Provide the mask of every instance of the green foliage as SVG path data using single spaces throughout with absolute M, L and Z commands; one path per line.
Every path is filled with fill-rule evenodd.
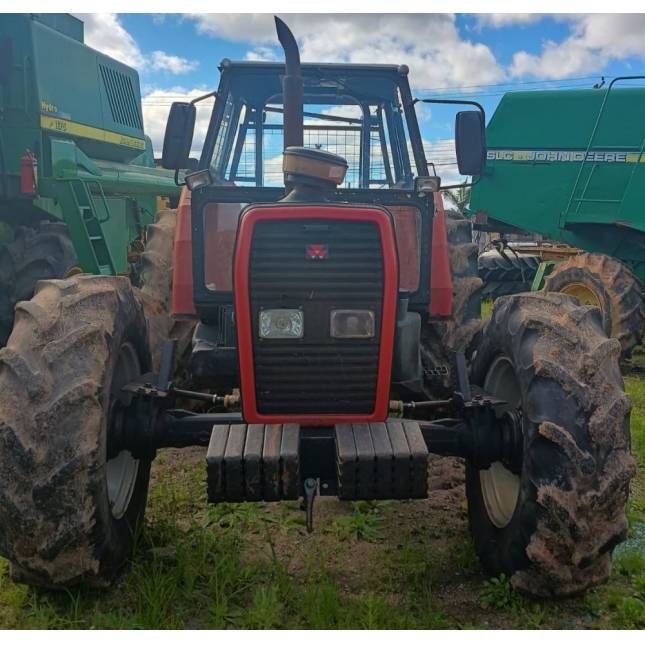
M 633 404 L 630 427 L 632 439 L 632 451 L 637 460 L 640 467 L 645 467 L 645 379 L 630 377 L 625 379 L 626 390 L 632 399 Z
M 624 550 L 615 555 L 614 560 L 614 568 L 617 573 L 627 576 L 632 576 L 645 573 L 645 555 L 635 550 Z
M 275 523 L 278 521 L 257 504 L 251 503 L 219 503 L 208 507 L 204 524 L 205 527 L 216 525 L 221 528 L 257 531 L 261 529 L 264 523 Z
M 645 602 L 637 597 L 622 598 L 616 609 L 618 626 L 623 629 L 640 629 L 645 628 Z
M 481 571 L 481 566 L 477 555 L 475 549 L 473 541 L 469 538 L 455 541 L 450 547 L 450 555 L 451 559 L 454 563 L 455 569 L 464 574 L 474 574 Z
M 393 567 L 401 578 L 409 591 L 424 591 L 429 589 L 435 573 L 435 564 L 433 555 L 426 546 L 407 543 L 403 545 L 401 549 L 394 558 Z
M 523 607 L 523 598 L 512 586 L 509 578 L 502 574 L 498 577 L 492 578 L 484 582 L 483 590 L 480 595 L 480 603 L 483 609 L 498 609 L 508 611 L 517 611 Z
M 460 212 L 464 212 L 464 211 L 468 206 L 470 202 L 471 192 L 471 187 L 461 187 L 451 191 L 451 192 L 457 206 Z
M 310 629 L 343 629 L 346 612 L 342 602 L 340 590 L 336 584 L 330 581 L 322 581 L 306 586 L 300 598 L 298 610 L 302 617 L 306 627 Z
M 259 586 L 254 590 L 250 607 L 244 612 L 244 626 L 253 629 L 273 629 L 281 626 L 282 622 L 283 609 L 283 605 L 278 598 L 278 594 L 275 586 Z
M 352 502 L 352 513 L 349 515 L 339 516 L 334 519 L 331 526 L 331 530 L 339 539 L 344 540 L 349 539 L 371 541 L 380 541 L 383 537 L 384 522 L 377 504 L 364 502 Z

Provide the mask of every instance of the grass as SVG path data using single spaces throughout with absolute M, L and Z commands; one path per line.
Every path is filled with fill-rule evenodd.
M 309 536 L 304 529 L 304 514 L 297 503 L 269 504 L 225 504 L 207 507 L 202 452 L 192 450 L 180 459 L 177 451 L 164 453 L 154 467 L 146 524 L 132 561 L 111 589 L 103 591 L 77 589 L 55 592 L 38 591 L 10 581 L 7 562 L 0 559 L 0 628 L 310 628 L 314 629 L 469 628 L 645 628 L 645 380 L 627 376 L 626 387 L 633 400 L 632 443 L 640 471 L 633 484 L 629 508 L 630 534 L 628 541 L 617 549 L 610 582 L 581 596 L 554 602 L 539 602 L 515 592 L 505 577 L 490 579 L 482 572 L 469 536 L 462 487 L 434 491 L 432 500 L 396 503 L 342 503 L 335 500 L 316 500 L 315 532 Z

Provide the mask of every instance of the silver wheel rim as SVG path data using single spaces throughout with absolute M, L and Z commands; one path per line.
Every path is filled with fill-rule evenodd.
M 509 470 L 500 462 L 494 462 L 489 469 L 479 471 L 479 477 L 483 500 L 490 521 L 498 528 L 503 528 L 509 524 L 514 514 L 520 491 L 520 477 Z M 500 356 L 491 364 L 484 381 L 484 390 L 492 395 L 508 401 L 508 405 L 502 411 L 517 409 L 521 403 L 521 393 L 512 362 L 504 356 Z
M 115 457 L 106 462 L 106 479 L 109 504 L 113 517 L 118 520 L 124 516 L 129 506 L 135 486 L 139 467 L 139 461 L 133 457 L 129 451 L 123 450 Z M 111 390 L 112 398 L 127 406 L 130 402 L 131 396 L 121 391 L 123 386 L 141 374 L 140 362 L 133 346 L 128 342 L 121 346 L 114 373 Z

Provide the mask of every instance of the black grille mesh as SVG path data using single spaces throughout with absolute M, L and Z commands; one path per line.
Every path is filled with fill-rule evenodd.
M 376 391 L 383 285 L 383 260 L 379 230 L 375 223 L 329 220 L 260 221 L 255 227 L 252 243 L 249 275 L 257 407 L 261 414 L 368 414 L 373 411 Z M 259 314 L 262 308 L 302 308 L 304 315 L 304 339 L 258 339 Z M 368 309 L 374 311 L 376 320 L 376 336 L 372 339 L 334 339 L 330 337 L 329 322 L 331 309 Z M 326 246 L 328 257 L 323 260 L 307 259 L 307 247 L 312 244 Z

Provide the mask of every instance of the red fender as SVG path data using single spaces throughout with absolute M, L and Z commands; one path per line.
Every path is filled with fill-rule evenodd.
M 431 255 L 431 271 L 429 312 L 431 316 L 442 317 L 450 317 L 452 313 L 452 277 L 450 267 L 449 252 L 446 221 L 442 195 L 438 191 L 434 196 L 435 214 L 433 220 Z

